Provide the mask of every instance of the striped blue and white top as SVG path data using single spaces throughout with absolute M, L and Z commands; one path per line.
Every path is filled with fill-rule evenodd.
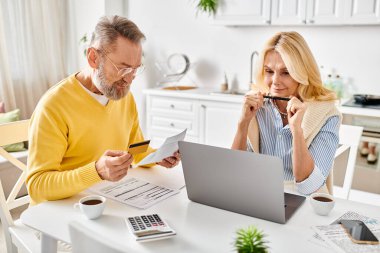
M 275 156 L 282 158 L 284 170 L 284 181 L 294 181 L 292 169 L 292 155 L 293 151 L 292 142 L 292 134 L 288 124 L 284 128 L 280 114 L 269 99 L 264 101 L 263 107 L 257 111 L 257 119 L 260 131 L 260 153 Z M 335 153 L 338 146 L 339 138 L 339 128 L 340 120 L 338 116 L 331 116 L 326 122 L 312 141 L 308 149 L 314 160 L 315 167 L 307 179 L 301 182 L 295 182 L 296 189 L 299 193 L 307 195 L 312 193 L 319 189 L 324 184 L 333 164 Z M 248 140 L 247 150 L 253 152 L 252 147 Z

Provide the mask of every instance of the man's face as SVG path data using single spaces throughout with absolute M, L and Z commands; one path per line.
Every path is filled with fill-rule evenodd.
M 107 48 L 98 54 L 100 58 L 99 65 L 93 76 L 93 82 L 97 89 L 101 92 L 108 98 L 113 100 L 117 100 L 122 98 L 128 94 L 132 82 L 135 77 L 135 71 L 125 75 L 124 76 L 120 75 L 121 70 L 125 68 L 131 68 L 135 69 L 141 66 L 142 50 L 140 43 L 136 44 L 122 37 L 118 37 L 117 41 L 116 41 L 114 50 Z

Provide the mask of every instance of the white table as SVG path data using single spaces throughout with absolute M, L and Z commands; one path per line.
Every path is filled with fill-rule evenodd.
M 88 193 L 82 193 L 68 199 L 46 202 L 30 208 L 22 213 L 21 220 L 24 224 L 42 232 L 43 251 L 48 252 L 56 247 L 56 239 L 70 243 L 68 223 L 72 221 L 76 221 L 104 236 L 105 240 L 117 241 L 131 252 L 233 252 L 233 243 L 237 229 L 254 225 L 265 233 L 269 242 L 270 252 L 330 252 L 330 251 L 309 241 L 314 233 L 310 226 L 329 224 L 349 210 L 375 218 L 380 219 L 380 209 L 377 207 L 345 200 L 337 199 L 335 207 L 330 214 L 326 217 L 316 215 L 312 210 L 308 199 L 287 223 L 283 225 L 195 203 L 188 200 L 185 187 L 180 194 L 171 197 L 145 210 L 135 208 L 107 199 L 107 205 L 103 216 L 96 220 L 86 220 L 79 211 L 73 208 L 73 204 Z M 178 234 L 172 238 L 158 241 L 146 242 L 136 242 L 128 231 L 123 217 L 153 213 L 159 213 Z M 150 173 L 145 169 L 135 169 L 133 173 L 148 178 L 152 175 L 159 177 L 161 181 L 171 172 L 161 168 L 154 168 Z M 176 177 L 177 184 L 181 185 L 180 178 Z

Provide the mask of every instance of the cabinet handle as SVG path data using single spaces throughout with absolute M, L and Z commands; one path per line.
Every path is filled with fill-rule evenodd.
M 175 127 L 175 124 L 174 123 L 170 123 L 171 128 L 172 127 Z
M 264 24 L 270 24 L 270 20 L 264 20 Z
M 202 104 L 201 107 L 203 108 L 207 108 L 205 107 L 207 106 Z
M 171 103 L 170 108 L 174 109 L 176 107 L 174 106 L 176 105 L 172 104 Z
M 313 24 L 314 22 L 314 20 L 308 20 L 307 23 Z

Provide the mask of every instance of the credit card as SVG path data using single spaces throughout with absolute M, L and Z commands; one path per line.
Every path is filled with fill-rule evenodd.
M 150 141 L 151 140 L 148 140 L 144 141 L 137 143 L 130 144 L 128 152 L 129 153 L 133 155 L 134 155 L 145 152 L 147 151 Z

